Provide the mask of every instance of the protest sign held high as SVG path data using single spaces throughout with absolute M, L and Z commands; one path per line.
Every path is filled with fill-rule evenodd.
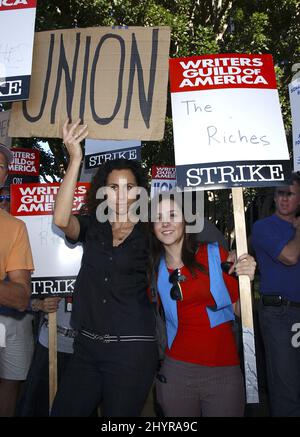
M 290 171 L 290 163 L 284 128 L 282 119 L 274 69 L 271 55 L 220 54 L 170 60 L 170 70 L 176 169 L 178 185 L 201 189 L 238 187 L 243 186 L 271 186 L 285 183 L 286 176 Z
M 28 103 L 13 105 L 10 133 L 11 136 L 24 137 L 36 136 L 45 137 L 60 137 L 63 124 L 67 117 L 74 121 L 80 118 L 89 125 L 89 137 L 96 139 L 113 139 L 158 140 L 163 138 L 165 121 L 168 74 L 168 58 L 170 39 L 170 29 L 166 27 L 147 28 L 131 27 L 124 29 L 98 27 L 94 28 L 61 30 L 37 33 L 35 39 L 33 69 L 30 98 Z
M 0 0 L 0 39 L 1 43 L 0 58 L 0 102 L 15 101 L 28 99 L 29 95 L 30 80 L 31 74 L 34 33 L 37 0 Z

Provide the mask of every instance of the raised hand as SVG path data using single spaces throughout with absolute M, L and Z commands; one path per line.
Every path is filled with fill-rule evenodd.
M 63 126 L 63 141 L 67 149 L 70 156 L 70 160 L 73 159 L 77 159 L 81 161 L 82 157 L 82 151 L 80 143 L 82 141 L 88 136 L 88 130 L 86 124 L 81 127 L 79 127 L 81 120 L 79 119 L 71 125 L 69 125 L 69 119 L 67 119 Z

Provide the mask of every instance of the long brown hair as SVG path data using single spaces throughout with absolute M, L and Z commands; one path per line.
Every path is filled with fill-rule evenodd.
M 181 254 L 181 258 L 183 263 L 188 269 L 191 273 L 194 278 L 197 270 L 204 273 L 208 274 L 207 268 L 203 265 L 198 262 L 195 257 L 196 253 L 200 246 L 200 244 L 197 240 L 197 234 L 191 233 L 186 233 L 186 223 L 184 220 L 184 235 Z M 154 224 L 151 220 L 150 231 L 150 252 L 149 275 L 151 279 L 153 272 L 157 272 L 161 257 L 165 252 L 163 244 L 155 235 L 154 230 Z M 155 197 L 152 201 L 158 205 L 163 199 L 167 198 L 174 202 L 176 202 L 175 196 L 168 192 L 164 192 Z M 184 208 L 182 205 L 183 219 L 184 217 Z

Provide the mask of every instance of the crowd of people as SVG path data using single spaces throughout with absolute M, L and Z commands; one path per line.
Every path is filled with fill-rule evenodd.
M 66 121 L 63 127 L 63 141 L 69 153 L 69 164 L 56 198 L 53 220 L 71 244 L 82 243 L 83 256 L 74 291 L 72 312 L 68 311 L 63 298 L 30 299 L 30 275 L 34 268 L 28 237 L 24 223 L 9 214 L 10 191 L 5 186 L 11 154 L 4 146 L 0 147 L 0 328 L 0 416 L 92 416 L 100 404 L 103 417 L 139 416 L 153 384 L 156 388 L 156 399 L 165 417 L 241 417 L 245 411 L 245 386 L 236 336 L 233 327 L 238 314 L 239 291 L 237 277 L 247 275 L 253 282 L 257 262 L 260 275 L 259 323 L 265 351 L 271 416 L 300 416 L 300 348 L 292 341 L 294 324 L 300 323 L 300 219 L 297 214 L 300 203 L 300 181 L 295 175 L 289 185 L 276 187 L 274 197 L 276 210 L 273 215 L 255 223 L 251 237 L 255 255 L 245 254 L 237 258 L 235 252 L 226 250 L 216 228 L 210 238 L 205 238 L 206 225 L 201 235 L 189 232 L 184 208 L 172 193 L 159 193 L 151 202 L 154 216 L 147 221 L 137 220 L 131 209 L 142 188 L 147 189 L 147 176 L 139 162 L 121 159 L 104 163 L 99 168 L 91 184 L 84 213 L 72 215 L 73 199 L 82 159 L 81 142 L 88 136 L 88 128 L 79 121 L 71 125 Z M 53 405 L 49 405 L 48 342 L 48 324 L 47 313 L 57 312 L 58 364 L 58 389 Z M 166 342 L 163 352 L 159 354 L 162 333 L 157 328 L 158 308 L 166 328 Z M 38 334 L 34 345 L 31 322 L 38 316 Z M 99 220 L 99 207 L 106 201 L 106 220 Z M 224 271 L 221 266 L 226 261 L 230 262 L 230 270 Z M 96 194 L 104 188 L 105 200 Z

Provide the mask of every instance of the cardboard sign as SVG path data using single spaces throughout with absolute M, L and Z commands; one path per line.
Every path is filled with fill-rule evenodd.
M 170 39 L 170 29 L 166 27 L 147 28 L 139 27 L 131 27 L 124 29 L 103 27 L 61 30 L 37 33 L 35 41 L 32 82 L 31 86 L 30 101 L 13 105 L 9 135 L 19 137 L 61 137 L 63 123 L 68 118 L 74 121 L 80 118 L 88 125 L 90 138 L 99 139 L 130 139 L 159 140 L 163 138 L 165 122 L 168 75 L 168 59 Z
M 141 141 L 117 141 L 93 140 L 87 139 L 85 146 L 85 169 L 89 170 L 98 167 L 102 164 L 108 160 L 122 159 L 135 160 L 141 161 Z
M 293 155 L 294 171 L 300 171 L 300 78 L 293 80 L 289 85 L 289 92 L 291 109 L 292 119 L 293 145 Z
M 246 186 L 270 186 L 284 184 L 291 171 L 289 156 L 281 113 L 273 64 L 271 55 L 220 54 L 171 59 L 170 70 L 175 156 L 178 186 L 199 189 L 215 189 Z
M 40 153 L 38 150 L 19 148 L 13 148 L 12 151 L 14 156 L 14 160 L 9 166 L 9 174 L 35 176 L 39 176 L 39 171 Z
M 36 8 L 36 0 L 1 0 L 0 3 L 0 102 L 24 100 L 29 98 L 29 91 L 32 63 L 32 59 L 34 35 Z
M 76 276 L 80 268 L 82 253 L 82 246 L 78 245 L 74 247 L 66 243 L 63 232 L 53 224 L 53 219 L 52 215 L 54 206 L 55 199 L 60 184 L 55 183 L 51 184 L 11 185 L 11 213 L 21 219 L 26 223 L 32 250 L 35 268 L 32 278 L 32 292 L 34 296 L 39 296 L 43 297 L 52 296 L 65 296 L 73 293 Z M 73 209 L 73 213 L 78 212 L 82 207 L 89 184 L 85 183 L 78 183 L 74 198 Z
M 0 114 L 0 143 L 10 148 L 11 146 L 11 139 L 8 135 L 9 122 L 10 118 L 10 111 L 1 111 Z

